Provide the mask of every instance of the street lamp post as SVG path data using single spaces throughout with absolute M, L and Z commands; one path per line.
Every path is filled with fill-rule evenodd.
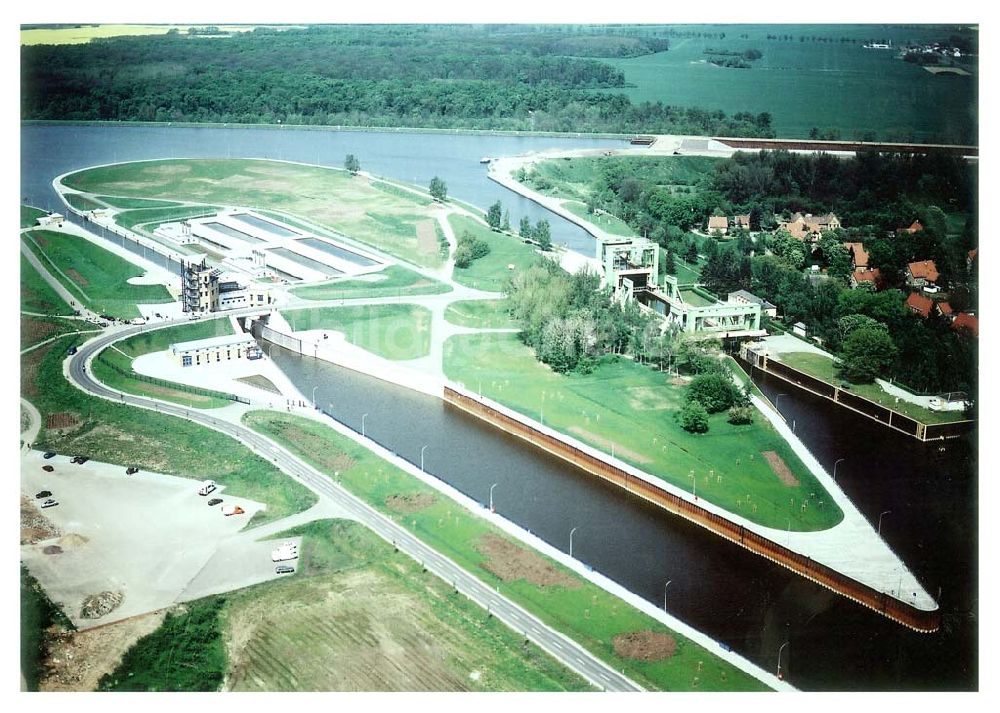
M 837 469 L 838 464 L 844 460 L 846 459 L 842 458 L 841 458 L 836 461 L 835 462 L 833 472 L 833 479 L 835 483 L 836 481 Z
M 779 647 L 778 656 L 777 670 L 776 674 L 779 679 L 782 679 L 781 668 L 781 655 L 784 647 L 788 645 L 788 640 Z
M 421 463 L 420 467 L 422 473 L 424 470 L 424 455 L 425 451 L 428 446 L 429 445 L 424 445 L 421 449 L 421 455 L 420 453 Z
M 494 512 L 493 492 L 498 483 L 493 483 L 490 488 L 489 493 L 489 508 L 491 512 Z
M 572 559 L 573 545 L 573 533 L 579 528 L 575 527 L 571 529 L 570 536 L 569 551 L 569 555 Z
M 664 590 L 664 604 L 663 606 L 665 614 L 667 611 L 667 588 L 672 581 L 673 580 L 669 580 L 665 583 Z
M 365 436 L 365 421 L 368 414 L 369 413 L 365 413 L 362 415 L 361 424 L 361 434 L 364 438 Z
M 312 394 L 312 399 L 313 407 L 315 410 L 317 404 L 316 399 L 316 391 L 318 387 L 318 385 L 317 385 L 313 387 Z
M 785 393 L 780 393 L 776 395 L 774 403 L 776 411 L 780 414 L 780 410 L 778 407 L 779 400 L 781 396 L 787 396 L 787 394 Z
M 891 514 L 891 511 L 884 511 L 879 515 L 877 531 L 880 536 L 882 517 L 886 514 Z

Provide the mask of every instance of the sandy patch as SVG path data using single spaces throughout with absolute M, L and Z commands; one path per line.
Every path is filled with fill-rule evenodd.
M 629 404 L 632 409 L 639 411 L 644 411 L 665 410 L 673 405 L 668 395 L 661 388 L 645 387 L 630 387 L 626 388 L 626 392 Z
M 672 657 L 676 651 L 677 645 L 675 640 L 672 636 L 647 630 L 616 635 L 613 639 L 613 646 L 616 654 L 624 658 L 646 661 L 657 661 Z
M 610 453 L 613 444 L 615 457 L 624 457 L 635 462 L 642 463 L 651 463 L 651 459 L 630 449 L 626 448 L 603 437 L 597 435 L 578 426 L 573 426 L 568 429 L 571 433 L 579 436 L 585 440 L 598 445 L 603 450 Z
M 419 252 L 423 254 L 433 254 L 437 252 L 438 248 L 438 242 L 436 233 L 434 220 L 423 220 L 416 223 L 416 232 Z
M 580 586 L 578 581 L 560 571 L 553 565 L 539 555 L 514 543 L 493 534 L 487 534 L 480 538 L 476 546 L 477 550 L 489 558 L 482 566 L 505 581 L 521 579 L 540 586 L 563 586 L 573 588 Z
M 767 460 L 773 471 L 786 486 L 795 487 L 800 484 L 781 457 L 780 455 L 773 451 L 766 451 L 761 454 Z
M 398 512 L 413 513 L 425 509 L 438 501 L 432 494 L 426 493 L 419 494 L 403 495 L 392 495 L 386 498 L 385 502 L 387 507 Z
M 955 67 L 949 67 L 927 66 L 925 64 L 924 69 L 929 72 L 935 75 L 944 74 L 953 74 L 961 76 L 970 76 L 969 72 L 961 68 Z
M 45 517 L 42 513 L 34 504 L 32 498 L 22 494 L 20 501 L 20 545 L 35 544 L 58 536 L 62 534 L 61 530 Z

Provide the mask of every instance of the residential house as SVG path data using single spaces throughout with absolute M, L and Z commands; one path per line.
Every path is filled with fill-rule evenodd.
M 912 292 L 906 300 L 906 306 L 912 312 L 924 318 L 928 318 L 934 303 L 931 299 L 917 292 Z
M 913 234 L 923 230 L 923 227 L 919 220 L 915 220 L 908 228 L 901 228 L 897 229 L 896 233 L 904 233 Z
M 855 272 L 866 272 L 869 268 L 869 255 L 865 249 L 863 243 L 857 242 L 846 242 L 842 244 L 851 253 L 852 259 L 852 267 Z
M 966 313 L 959 313 L 954 319 L 952 323 L 952 329 L 959 331 L 967 331 L 972 337 L 978 337 L 978 318 L 974 315 Z
M 878 268 L 871 268 L 873 269 L 855 270 L 850 277 L 850 283 L 852 288 L 864 287 L 876 291 L 880 290 L 883 286 L 881 274 Z
M 805 323 L 800 321 L 793 324 L 792 327 L 793 334 L 802 337 L 806 336 L 807 327 Z
M 948 301 L 943 301 L 935 304 L 935 310 L 942 317 L 954 320 L 955 314 Z
M 709 233 L 717 231 L 724 235 L 728 232 L 729 226 L 729 221 L 727 217 L 723 216 L 711 216 L 708 221 L 708 229 Z
M 737 229 L 750 230 L 750 218 L 749 214 L 745 215 L 734 215 L 734 228 Z
M 921 288 L 932 285 L 936 285 L 939 278 L 939 273 L 933 260 L 925 260 L 908 264 L 906 277 L 907 285 Z
M 794 213 L 788 221 L 779 221 L 779 229 L 787 230 L 795 239 L 813 241 L 821 236 L 825 232 L 837 229 L 842 227 L 838 217 L 831 213 L 818 215 Z

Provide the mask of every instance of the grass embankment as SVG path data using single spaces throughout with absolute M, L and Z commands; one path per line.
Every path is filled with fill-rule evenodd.
M 398 360 L 414 359 L 428 355 L 430 351 L 431 323 L 431 314 L 428 309 L 415 305 L 386 304 L 320 308 L 289 311 L 282 314 L 295 331 L 318 330 L 330 330 L 342 332 L 348 342 L 387 359 Z
M 24 311 L 50 315 L 69 315 L 73 313 L 72 309 L 22 254 L 20 258 L 20 276 L 21 310 Z
M 472 288 L 493 291 L 501 291 L 510 275 L 528 268 L 537 260 L 537 253 L 531 245 L 525 243 L 518 237 L 493 231 L 488 227 L 466 216 L 456 215 L 449 215 L 448 220 L 457 239 L 466 231 L 489 244 L 490 252 L 486 255 L 473 261 L 468 268 L 454 268 L 453 277 L 455 282 Z M 510 270 L 509 265 L 515 266 Z
M 89 211 L 106 207 L 101 203 L 96 201 L 85 195 L 72 193 L 67 193 L 62 195 L 69 205 L 77 210 L 84 211 Z
M 708 434 L 690 434 L 673 418 L 684 402 L 684 387 L 670 384 L 667 376 L 626 359 L 604 358 L 591 374 L 558 374 L 536 360 L 534 354 L 511 333 L 451 336 L 444 345 L 444 370 L 447 377 L 584 442 L 613 455 L 686 491 L 696 490 L 697 496 L 757 523 L 775 528 L 809 531 L 827 529 L 843 519 L 840 510 L 782 437 L 757 413 L 753 424 L 737 426 L 728 423 L 726 412 L 712 415 Z M 763 454 L 770 451 L 777 453 L 789 468 L 791 478 L 783 478 L 773 471 Z
M 47 211 L 27 205 L 20 205 L 20 228 L 28 228 L 36 225 L 37 218 L 48 215 Z
M 25 679 L 27 691 L 37 691 L 39 682 L 43 673 L 43 664 L 46 657 L 46 632 L 53 626 L 65 631 L 74 629 L 73 625 L 49 598 L 39 584 L 22 564 L 20 570 L 20 670 Z
M 703 265 L 700 261 L 696 263 L 688 263 L 680 258 L 675 256 L 675 274 L 679 285 L 693 284 L 701 280 L 701 270 Z M 661 266 L 663 257 L 661 253 Z
M 598 183 L 603 183 L 606 172 L 621 179 L 627 176 L 641 174 L 654 184 L 672 191 L 683 190 L 695 185 L 705 176 L 711 174 L 720 159 L 698 156 L 602 156 L 598 157 L 578 157 L 551 159 L 540 162 L 533 167 L 534 175 L 543 180 L 527 181 L 528 185 L 543 194 L 585 202 Z
M 35 447 L 65 454 L 79 453 L 101 461 L 201 480 L 210 478 L 224 484 L 232 495 L 249 498 L 266 504 L 268 508 L 255 519 L 260 522 L 270 521 L 304 510 L 316 502 L 315 495 L 238 442 L 217 432 L 182 419 L 89 396 L 70 384 L 63 375 L 62 362 L 68 348 L 83 342 L 82 336 L 67 336 L 26 354 L 21 359 L 21 393 L 40 410 L 43 426 Z
M 179 206 L 176 202 L 138 198 L 134 198 L 115 196 L 100 195 L 95 197 L 101 201 L 114 208 L 125 210 L 133 209 L 164 208 Z
M 375 188 L 369 179 L 334 169 L 263 160 L 235 159 L 180 159 L 122 164 L 88 169 L 64 178 L 65 185 L 77 190 L 131 197 L 161 199 L 228 205 L 250 206 L 309 217 L 310 221 L 341 233 L 407 261 L 429 267 L 440 266 L 443 262 L 436 238 L 431 200 Z
M 230 404 L 230 400 L 207 394 L 188 391 L 180 387 L 174 388 L 164 384 L 151 383 L 143 380 L 133 371 L 132 360 L 143 355 L 168 349 L 170 344 L 232 334 L 233 330 L 228 317 L 213 320 L 175 326 L 140 334 L 121 341 L 102 350 L 100 357 L 92 362 L 93 375 L 110 387 L 132 394 L 156 398 L 195 408 L 207 409 L 224 407 Z M 108 365 L 112 365 L 134 376 L 123 374 Z
M 244 423 L 275 440 L 330 475 L 336 468 L 342 485 L 419 536 L 424 541 L 561 632 L 570 637 L 647 688 L 663 690 L 764 690 L 765 686 L 699 646 L 556 563 L 527 549 L 477 516 L 472 515 L 441 494 L 319 422 L 294 415 L 257 411 L 244 415 Z M 615 649 L 616 638 L 647 631 L 674 644 L 673 654 L 651 662 L 620 656 Z M 540 582 L 531 574 L 503 579 L 491 571 L 505 551 L 533 560 L 532 571 L 546 573 Z
M 73 294 L 78 296 L 80 301 L 95 312 L 121 318 L 139 317 L 138 303 L 166 303 L 173 299 L 163 285 L 134 285 L 127 282 L 129 278 L 143 275 L 145 271 L 130 262 L 78 236 L 47 230 L 36 230 L 25 234 L 24 239 L 29 248 L 46 268 Z
M 204 205 L 196 205 L 194 206 L 160 207 L 148 207 L 125 210 L 115 215 L 115 222 L 128 230 L 139 229 L 151 233 L 161 224 L 186 219 L 214 215 L 219 210 L 216 206 Z
M 464 300 L 447 305 L 444 315 L 446 321 L 459 326 L 475 328 L 518 328 L 518 323 L 507 311 L 507 300 Z
M 398 265 L 389 265 L 384 270 L 357 278 L 342 280 L 337 280 L 315 285 L 293 288 L 290 292 L 295 296 L 310 300 L 325 300 L 348 299 L 389 296 L 409 296 L 437 294 L 453 291 L 450 285 L 423 276 L 418 273 Z
M 92 326 L 80 321 L 35 317 L 27 315 L 21 315 L 20 322 L 20 337 L 21 351 L 53 337 L 63 334 L 80 331 L 99 331 L 95 329 L 86 329 Z
M 623 221 L 616 217 L 606 213 L 590 213 L 584 203 L 570 200 L 571 201 L 563 201 L 562 205 L 566 210 L 610 234 L 624 236 L 636 236 L 636 231 Z
M 588 684 L 493 618 L 356 522 L 324 519 L 282 533 L 276 537 L 303 536 L 295 575 L 187 604 L 167 616 L 162 627 L 130 648 L 119 667 L 102 680 L 100 690 L 182 691 L 217 690 L 225 678 L 228 689 L 239 691 L 421 691 L 589 690 Z
M 878 383 L 866 384 L 856 384 L 850 383 L 849 392 L 877 403 L 925 424 L 934 424 L 966 420 L 963 411 L 933 411 L 889 394 Z M 794 368 L 834 385 L 839 386 L 845 383 L 844 377 L 840 377 L 838 364 L 833 358 L 811 352 L 787 352 L 776 354 L 773 358 Z

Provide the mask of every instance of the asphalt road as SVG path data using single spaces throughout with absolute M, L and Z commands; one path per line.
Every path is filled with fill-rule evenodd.
M 218 419 L 206 413 L 165 402 L 113 391 L 91 377 L 85 366 L 89 359 L 111 343 L 135 334 L 160 327 L 186 323 L 185 319 L 153 324 L 139 325 L 117 330 L 85 345 L 70 360 L 68 369 L 70 381 L 85 391 L 104 398 L 185 418 L 233 437 L 260 455 L 273 461 L 278 468 L 322 497 L 329 498 L 398 549 L 419 562 L 430 572 L 448 582 L 515 631 L 521 633 L 569 668 L 575 671 L 599 688 L 609 691 L 642 691 L 641 687 L 569 639 L 551 628 L 386 517 L 343 489 L 329 478 L 265 437 L 244 426 Z M 247 316 L 261 313 L 257 310 L 233 310 L 228 316 Z

